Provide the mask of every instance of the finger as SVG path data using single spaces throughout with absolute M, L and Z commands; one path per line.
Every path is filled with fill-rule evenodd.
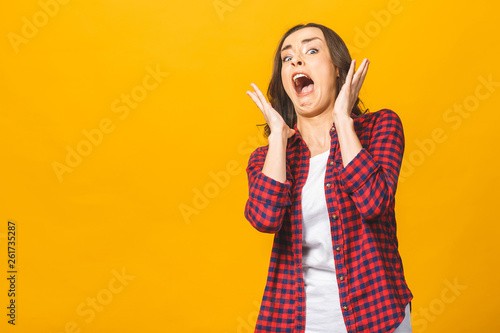
M 369 62 L 367 58 L 365 58 L 359 67 L 354 76 L 353 81 L 353 85 L 357 86 L 356 85 L 358 84 L 359 80 L 363 75 L 363 73 L 366 73 L 366 70 L 368 66 Z
M 365 58 L 360 65 L 356 71 L 355 69 L 355 72 L 353 80 L 354 81 L 357 79 L 367 63 L 367 59 Z
M 249 95 L 253 101 L 262 112 L 264 112 L 264 108 L 260 100 L 254 92 L 248 91 L 247 90 L 247 95 Z
M 356 61 L 354 58 L 351 62 L 351 63 L 346 79 L 345 84 L 347 84 L 347 87 L 351 88 L 350 87 L 352 83 L 355 66 Z
M 370 62 L 366 59 L 364 60 L 366 60 L 363 66 L 364 67 L 359 70 L 358 69 L 359 74 L 355 84 L 356 88 L 356 91 L 359 92 L 364 81 L 367 73 Z
M 263 106 L 267 106 L 267 102 L 268 103 L 266 98 L 257 86 L 257 85 L 253 83 L 251 84 L 254 89 L 257 96 L 261 102 Z
M 252 100 L 257 106 L 260 110 L 261 109 L 263 108 L 262 104 L 257 96 L 254 92 L 248 91 L 246 93 Z
M 367 73 L 369 66 L 370 62 L 367 60 L 365 67 L 363 70 L 362 75 L 361 73 L 360 83 L 360 87 L 364 81 L 367 74 Z

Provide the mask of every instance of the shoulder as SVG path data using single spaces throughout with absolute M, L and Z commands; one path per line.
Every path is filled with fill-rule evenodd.
M 355 128 L 363 132 L 367 131 L 371 132 L 375 130 L 394 129 L 402 131 L 402 122 L 400 116 L 396 112 L 391 109 L 384 108 L 374 112 L 369 112 L 353 118 L 354 122 Z
M 396 112 L 391 109 L 384 108 L 374 112 L 368 112 L 353 118 L 355 122 L 362 123 L 370 123 L 384 121 L 395 121 L 401 123 L 401 120 L 399 116 Z
M 260 146 L 255 149 L 250 155 L 248 163 L 250 167 L 251 164 L 263 164 L 265 160 L 269 146 L 270 145 L 266 145 L 264 146 Z
M 248 163 L 249 165 L 254 164 L 263 164 L 267 155 L 269 148 L 269 144 L 257 147 L 250 155 Z M 298 144 L 299 140 L 296 136 L 298 134 L 294 134 L 296 135 L 289 139 L 286 148 L 286 156 L 287 160 L 294 160 L 300 153 L 300 145 Z M 287 165 L 288 167 L 288 162 Z
M 255 149 L 251 154 L 250 156 L 266 155 L 269 147 L 269 145 L 264 145 L 266 146 L 260 146 Z

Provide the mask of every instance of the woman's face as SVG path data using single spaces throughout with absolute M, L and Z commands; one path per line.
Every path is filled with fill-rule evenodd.
M 285 39 L 283 45 L 281 53 L 282 65 L 281 76 L 285 91 L 294 104 L 297 114 L 306 117 L 311 117 L 328 110 L 333 110 L 335 99 L 338 70 L 333 63 L 323 33 L 319 28 L 313 27 L 307 27 L 294 32 Z

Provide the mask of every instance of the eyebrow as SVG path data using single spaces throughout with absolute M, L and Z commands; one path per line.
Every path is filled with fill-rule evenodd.
M 302 40 L 301 44 L 307 43 L 313 40 L 317 39 L 321 40 L 321 38 L 317 37 L 313 37 L 309 38 Z M 282 52 L 292 47 L 290 46 L 292 45 L 288 45 L 284 46 L 281 50 L 281 52 Z

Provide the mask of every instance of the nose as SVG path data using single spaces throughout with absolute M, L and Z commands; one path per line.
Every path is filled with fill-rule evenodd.
M 292 65 L 296 66 L 299 65 L 303 65 L 303 60 L 298 56 L 292 59 Z

